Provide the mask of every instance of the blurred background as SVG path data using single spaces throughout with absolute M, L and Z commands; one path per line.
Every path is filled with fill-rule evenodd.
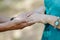
M 35 10 L 41 7 L 44 7 L 44 3 L 43 0 L 0 0 L 0 16 L 6 17 L 10 17 L 8 18 L 13 17 L 19 15 L 21 13 L 29 12 L 30 11 Z M 37 23 L 29 27 L 27 27 L 21 30 L 19 29 L 20 30 L 15 30 L 3 32 L 0 32 L 0 40 L 41 40 L 41 37 L 43 32 L 42 32 L 44 28 L 43 29 L 44 25 L 40 23 Z M 44 8 L 43 11 L 41 12 L 44 12 Z M 42 28 L 42 26 L 43 26 L 43 27 Z

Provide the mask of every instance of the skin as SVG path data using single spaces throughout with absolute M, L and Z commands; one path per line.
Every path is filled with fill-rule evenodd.
M 22 29 L 26 27 L 27 26 L 29 26 L 35 23 L 28 23 L 27 18 L 28 20 L 28 18 L 31 14 L 32 13 L 27 14 L 29 13 L 24 14 L 26 13 L 23 13 L 19 15 L 14 18 L 14 20 L 10 21 L 10 18 L 4 18 L 0 17 L 1 21 L 0 19 L 0 32 L 2 32 L 12 30 Z
M 32 14 L 29 18 L 30 22 L 35 23 L 33 22 L 37 23 L 36 22 L 44 23 L 44 24 L 48 23 L 53 26 L 55 27 L 55 24 L 54 24 L 57 19 L 57 17 L 55 16 L 42 14 L 36 13 Z M 60 29 L 60 25 L 56 27 L 58 28 L 59 29 Z M 37 19 L 36 20 L 36 18 L 37 18 Z
M 7 23 L 4 23 L 8 25 L 5 25 L 3 24 L 3 25 L 0 25 L 0 32 L 9 31 L 9 30 L 17 30 L 17 29 L 22 29 L 25 28 L 26 26 L 32 25 L 33 23 L 27 23 L 27 22 L 23 22 L 23 23 L 16 24 L 17 23 L 9 22 L 8 24 Z M 12 23 L 10 24 L 10 23 Z M 3 25 L 4 25 L 4 26 Z
M 22 29 L 26 27 L 34 24 L 35 23 L 45 23 L 43 24 L 48 23 L 51 25 L 55 27 L 55 25 L 54 24 L 57 19 L 57 17 L 55 16 L 48 15 L 37 13 L 27 13 L 29 14 L 25 13 L 27 14 L 21 14 L 15 17 L 15 19 L 11 21 L 8 20 L 9 21 L 4 21 L 7 20 L 7 19 L 3 19 L 5 20 L 1 22 L 3 22 L 4 23 L 0 23 L 0 32 L 11 30 Z M 60 25 L 56 28 L 60 29 Z M 3 20 L 2 18 L 1 20 Z M 36 20 L 36 18 L 37 18 L 37 19 Z
M 11 30 L 22 29 L 26 27 L 34 24 L 34 22 L 28 22 L 30 21 L 28 17 L 32 15 L 35 11 L 33 12 L 27 12 L 25 15 L 24 13 L 19 15 L 14 18 L 14 20 L 10 21 L 10 18 L 8 18 L 0 17 L 0 32 L 8 31 Z M 42 9 L 39 8 L 38 13 L 39 11 L 40 9 L 40 12 L 42 12 L 44 8 L 42 6 Z M 1 23 L 2 23 L 2 24 L 1 25 Z

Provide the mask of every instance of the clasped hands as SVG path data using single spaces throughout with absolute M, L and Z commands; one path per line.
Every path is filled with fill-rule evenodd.
M 46 23 L 45 19 L 46 15 L 44 14 L 37 13 L 33 12 L 29 12 L 27 13 L 23 13 L 17 16 L 16 16 L 14 20 L 18 22 L 16 23 L 21 23 L 19 24 L 21 28 L 21 25 L 23 29 L 24 27 L 32 25 L 36 23 Z

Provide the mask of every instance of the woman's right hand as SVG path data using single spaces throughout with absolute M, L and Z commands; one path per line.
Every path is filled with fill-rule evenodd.
M 14 20 L 18 22 L 19 23 L 23 22 L 27 22 L 28 20 L 27 21 L 28 17 L 33 13 L 29 12 L 26 12 L 28 13 L 22 13 L 14 18 Z
M 47 19 L 48 20 L 45 14 L 35 13 L 34 13 L 30 16 L 29 17 L 29 22 L 32 23 L 47 23 Z

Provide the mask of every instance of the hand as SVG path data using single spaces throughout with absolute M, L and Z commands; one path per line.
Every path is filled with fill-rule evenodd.
M 37 23 L 35 22 L 46 23 L 47 22 L 46 17 L 46 16 L 47 15 L 38 13 L 34 13 L 30 16 L 29 17 L 29 23 Z
M 20 22 L 27 22 L 28 20 L 27 21 L 28 17 L 33 13 L 30 12 L 26 12 L 28 13 L 21 13 L 20 15 L 16 16 L 14 20 Z

